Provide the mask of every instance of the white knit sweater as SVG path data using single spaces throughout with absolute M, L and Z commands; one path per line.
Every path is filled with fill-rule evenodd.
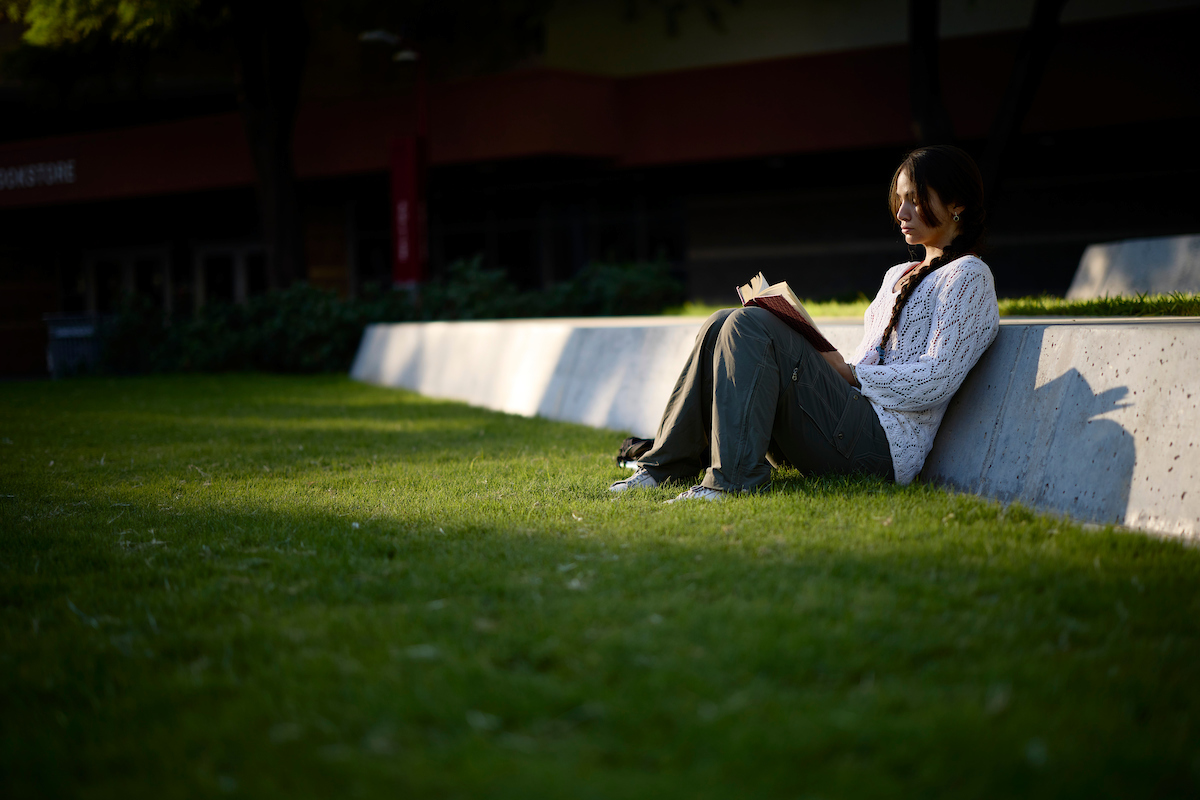
M 888 339 L 882 365 L 876 348 L 888 323 L 897 294 L 894 285 L 913 263 L 898 264 L 887 272 L 880 290 L 864 315 L 864 338 L 852 355 L 864 396 L 872 403 L 889 442 L 897 484 L 908 484 L 920 473 L 950 400 L 970 370 L 999 333 L 999 317 L 993 277 L 985 262 L 970 254 L 955 260 L 927 276 L 915 289 L 901 312 L 896 330 Z

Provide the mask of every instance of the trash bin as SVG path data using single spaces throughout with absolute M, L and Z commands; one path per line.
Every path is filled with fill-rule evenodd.
M 106 319 L 98 315 L 81 315 L 47 314 L 43 316 L 48 329 L 47 358 L 48 371 L 53 379 L 63 378 L 82 372 L 94 370 L 98 365 L 101 343 L 101 336 Z

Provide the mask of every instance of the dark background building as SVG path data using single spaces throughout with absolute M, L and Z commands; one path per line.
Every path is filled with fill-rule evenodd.
M 535 53 L 501 64 L 432 63 L 429 96 L 429 255 L 434 277 L 454 260 L 479 255 L 526 287 L 551 284 L 595 261 L 669 261 L 685 277 L 691 297 L 728 302 L 733 288 L 759 269 L 815 298 L 873 291 L 884 268 L 908 256 L 886 210 L 886 184 L 897 162 L 917 141 L 911 113 L 907 5 L 901 0 L 847 2 L 747 0 L 724 8 L 719 30 L 692 8 L 673 33 L 653 4 L 631 19 L 618 0 L 561 0 L 546 13 Z M 0 375 L 44 374 L 45 313 L 112 312 L 137 293 L 178 316 L 216 299 L 236 302 L 265 290 L 267 256 L 253 188 L 255 180 L 230 68 L 218 48 L 192 47 L 146 55 L 133 67 L 113 53 L 76 54 L 95 73 L 58 75 L 30 64 L 16 25 L 0 29 L 0 48 L 7 53 L 0 96 Z M 995 203 L 989 260 L 1003 296 L 1064 292 L 1087 244 L 1137 236 L 1195 233 L 1200 226 L 1200 201 L 1193 186 L 1200 175 L 1200 68 L 1195 46 L 1200 3 L 1069 0 L 1045 71 L 1013 147 Z M 348 296 L 391 280 L 389 146 L 415 127 L 414 66 L 348 28 L 320 18 L 320 4 L 312 4 L 312 39 L 294 140 L 307 281 Z M 941 91 L 957 143 L 981 157 L 1012 74 L 1034 3 L 961 0 L 941 3 Z

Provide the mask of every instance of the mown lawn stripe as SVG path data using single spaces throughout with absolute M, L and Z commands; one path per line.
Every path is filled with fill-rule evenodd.
M 0 579 L 0 770 L 7 794 L 149 795 L 230 792 L 254 797 L 406 792 L 422 797 L 1108 796 L 1194 793 L 1200 785 L 1196 666 L 1200 652 L 1200 557 L 1176 541 L 1079 525 L 931 487 L 779 473 L 772 493 L 717 504 L 664 505 L 671 488 L 615 498 L 606 491 L 621 434 L 488 412 L 334 378 L 238 375 L 0 384 Z

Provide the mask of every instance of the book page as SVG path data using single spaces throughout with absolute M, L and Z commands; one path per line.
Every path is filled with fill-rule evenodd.
M 747 301 L 756 297 L 777 296 L 783 299 L 791 305 L 803 319 L 815 328 L 817 326 L 799 298 L 786 281 L 764 287 L 765 279 L 761 272 L 751 282 L 737 290 L 744 306 Z
M 768 286 L 765 276 L 760 272 L 747 283 L 736 289 L 743 306 L 755 305 L 770 311 L 804 336 L 821 352 L 828 352 L 835 349 L 820 332 L 814 320 L 798 297 L 786 281 Z
M 762 293 L 769 286 L 762 272 L 760 272 L 747 283 L 737 288 L 739 298 L 743 305 L 752 298 Z
M 797 296 L 791 288 L 786 282 L 782 282 L 771 287 L 772 290 L 779 289 L 779 295 L 789 302 L 806 321 L 815 328 L 817 327 L 813 319 Z

